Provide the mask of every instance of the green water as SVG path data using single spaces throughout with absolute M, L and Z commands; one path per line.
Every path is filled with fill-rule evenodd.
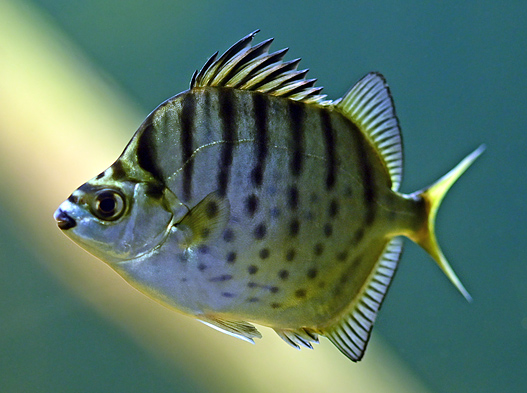
M 368 71 L 377 70 L 385 75 L 391 87 L 404 136 L 406 164 L 402 191 L 411 192 L 433 182 L 483 141 L 488 149 L 453 189 L 439 213 L 438 237 L 451 263 L 475 300 L 468 305 L 422 251 L 408 241 L 397 276 L 381 311 L 375 331 L 385 339 L 432 392 L 523 392 L 527 383 L 527 241 L 525 198 L 527 175 L 527 109 L 527 6 L 519 1 L 499 2 L 444 2 L 300 1 L 265 1 L 256 6 L 244 1 L 140 2 L 102 1 L 34 0 L 59 27 L 147 113 L 166 98 L 187 88 L 191 75 L 216 49 L 221 51 L 246 34 L 260 27 L 259 39 L 275 37 L 273 48 L 291 47 L 287 60 L 301 55 L 303 65 L 333 99 L 342 95 L 352 83 Z M 25 228 L 18 226 L 9 201 L 3 197 L 0 214 L 0 392 L 103 392 L 165 392 L 169 391 L 198 392 L 200 384 L 175 368 L 167 368 L 71 293 L 37 261 L 39 256 L 23 238 Z

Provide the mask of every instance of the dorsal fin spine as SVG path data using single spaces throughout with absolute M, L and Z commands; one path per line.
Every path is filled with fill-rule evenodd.
M 233 61 L 235 61 L 236 66 L 232 68 L 229 74 L 225 78 L 225 86 L 229 86 L 229 84 L 234 77 L 244 68 L 244 64 L 241 62 L 250 62 L 263 54 L 266 54 L 273 40 L 272 38 L 262 42 L 255 46 L 250 48 L 244 53 L 243 57 L 237 60 L 233 57 Z M 240 62 L 242 64 L 240 67 Z
M 210 77 L 205 80 L 211 82 L 215 80 L 216 76 L 220 73 L 223 66 L 233 58 L 235 54 L 241 52 L 250 45 L 251 42 L 254 37 L 260 30 L 256 30 L 249 34 L 237 42 L 233 45 L 225 52 L 222 55 L 214 64 L 211 68 Z
M 322 88 L 313 88 L 316 79 L 304 80 L 307 70 L 296 71 L 300 59 L 283 62 L 282 60 L 288 50 L 287 48 L 271 53 L 267 53 L 273 39 L 269 39 L 251 47 L 250 44 L 258 30 L 243 38 L 233 45 L 216 60 L 216 54 L 209 58 L 200 71 L 193 74 L 190 85 L 190 89 L 205 87 L 223 87 L 254 91 L 275 96 L 287 97 L 292 100 L 321 105 L 328 105 L 332 101 L 324 101 L 326 96 L 319 93 Z

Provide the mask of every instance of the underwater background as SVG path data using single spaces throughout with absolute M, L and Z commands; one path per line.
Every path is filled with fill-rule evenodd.
M 435 2 L 407 1 L 227 1 L 97 0 L 74 2 L 67 0 L 1 0 L 0 11 L 0 392 L 398 392 L 524 392 L 527 385 L 527 217 L 526 211 L 527 172 L 527 7 L 523 1 Z M 215 331 L 191 319 L 166 309 L 134 290 L 105 265 L 68 240 L 56 226 L 51 214 L 77 186 L 106 168 L 117 158 L 145 116 L 161 102 L 187 88 L 192 74 L 215 51 L 223 52 L 234 42 L 259 27 L 255 43 L 274 36 L 273 50 L 290 47 L 286 60 L 302 57 L 301 68 L 308 68 L 330 99 L 341 97 L 353 83 L 369 71 L 382 71 L 391 88 L 404 137 L 405 169 L 402 192 L 412 192 L 435 181 L 482 142 L 487 150 L 452 189 L 440 209 L 437 225 L 439 242 L 453 267 L 473 297 L 473 303 L 466 302 L 426 253 L 408 240 L 397 274 L 378 318 L 363 362 L 353 364 L 324 338 L 314 351 L 291 349 L 268 328 L 261 329 L 264 337 L 253 346 Z

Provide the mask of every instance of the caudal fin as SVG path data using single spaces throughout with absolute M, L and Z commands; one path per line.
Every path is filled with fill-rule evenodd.
M 427 225 L 418 232 L 414 233 L 411 238 L 429 253 L 450 280 L 468 301 L 472 300 L 470 295 L 461 282 L 453 270 L 439 247 L 435 234 L 435 221 L 437 212 L 444 197 L 450 188 L 472 163 L 482 154 L 485 149 L 485 145 L 481 145 L 474 151 L 466 157 L 454 168 L 432 185 L 425 189 L 414 193 L 415 196 L 422 197 L 426 203 L 428 215 Z

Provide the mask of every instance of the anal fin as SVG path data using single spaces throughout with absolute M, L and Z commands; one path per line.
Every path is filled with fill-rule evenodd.
M 343 354 L 353 361 L 358 361 L 362 359 L 365 350 L 378 312 L 381 306 L 397 267 L 402 250 L 403 242 L 401 238 L 394 238 L 387 244 L 374 272 L 369 278 L 362 293 L 350 311 L 334 325 L 326 329 L 323 333 Z
M 254 344 L 253 338 L 261 338 L 262 336 L 260 332 L 251 324 L 247 322 L 243 321 L 236 321 L 224 320 L 219 318 L 204 316 L 200 316 L 198 320 L 208 326 L 214 329 L 234 337 L 241 339 L 250 343 Z
M 299 349 L 302 347 L 313 349 L 311 342 L 318 343 L 318 337 L 316 333 L 307 328 L 301 328 L 293 330 L 289 329 L 274 329 L 277 334 L 287 343 L 297 349 Z

